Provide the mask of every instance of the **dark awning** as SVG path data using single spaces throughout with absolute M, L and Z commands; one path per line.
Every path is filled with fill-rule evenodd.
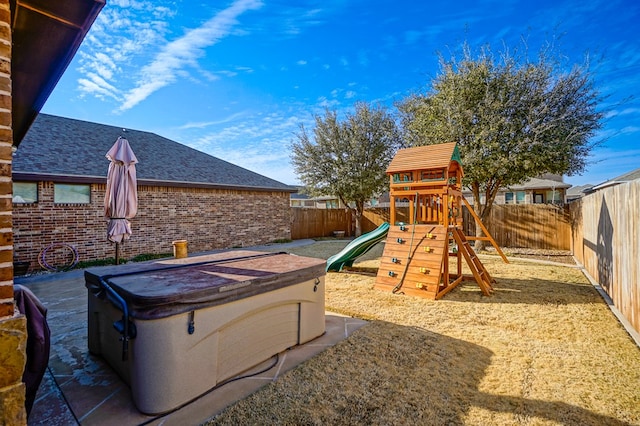
M 12 49 L 11 74 L 12 82 L 12 96 L 13 144 L 17 147 L 71 61 L 92 24 L 105 4 L 105 0 L 68 0 L 62 1 L 40 0 L 10 0 L 11 7 Z

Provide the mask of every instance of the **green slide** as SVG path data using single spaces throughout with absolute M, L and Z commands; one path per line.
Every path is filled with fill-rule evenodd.
M 379 242 L 385 238 L 388 232 L 390 225 L 386 221 L 373 231 L 364 234 L 350 242 L 345 248 L 338 253 L 330 257 L 327 261 L 326 271 L 341 271 L 344 266 L 352 267 L 354 260 L 363 255 L 376 245 Z

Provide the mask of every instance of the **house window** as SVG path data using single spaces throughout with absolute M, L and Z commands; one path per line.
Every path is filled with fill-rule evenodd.
M 514 202 L 514 193 L 512 192 L 506 192 L 505 195 L 505 204 L 513 204 Z
M 525 192 L 523 191 L 516 191 L 512 192 L 506 192 L 505 195 L 505 204 L 524 204 L 525 200 Z
M 338 207 L 338 201 L 336 200 L 327 200 L 325 203 L 326 210 L 327 209 L 337 209 Z
M 552 190 L 554 191 L 547 191 L 546 197 L 548 203 L 561 204 L 562 204 L 563 200 L 562 201 L 561 191 L 557 190 Z
M 540 204 L 544 203 L 544 194 L 540 193 L 534 193 L 534 203 L 536 204 Z
M 37 183 L 33 182 L 13 182 L 13 203 L 27 204 L 34 203 L 38 202 L 38 192 Z
M 86 184 L 60 184 L 56 183 L 54 186 L 54 203 L 61 204 L 90 204 L 90 185 Z

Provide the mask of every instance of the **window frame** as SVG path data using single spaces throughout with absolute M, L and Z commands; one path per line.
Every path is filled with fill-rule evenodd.
M 33 204 L 37 204 L 39 199 L 39 188 L 37 182 L 13 181 L 12 184 L 12 203 L 15 204 L 26 205 Z M 32 201 L 28 201 L 18 193 L 22 191 L 16 191 L 16 185 L 20 186 L 23 185 L 27 185 L 31 187 L 35 187 L 35 199 Z M 20 196 L 24 201 L 15 201 L 15 196 Z
M 91 184 L 73 183 L 64 183 L 60 182 L 58 183 L 54 183 L 54 204 L 73 204 L 84 205 L 91 204 Z M 76 194 L 81 195 L 87 195 L 87 201 L 75 199 L 64 200 L 59 198 L 59 193 L 61 197 L 66 192 L 59 192 L 59 190 L 64 188 L 71 189 L 72 187 L 81 188 L 86 188 L 88 194 L 81 194 L 77 191 Z M 73 191 L 69 191 L 68 193 L 73 193 Z

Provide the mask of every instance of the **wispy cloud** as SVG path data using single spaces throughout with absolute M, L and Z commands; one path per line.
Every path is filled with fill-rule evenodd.
M 199 122 L 193 122 L 187 123 L 177 128 L 183 130 L 190 129 L 200 129 L 215 126 L 232 122 L 246 114 L 243 112 L 239 112 L 226 117 L 223 119 L 215 121 Z
M 200 66 L 198 60 L 205 54 L 204 49 L 217 43 L 230 34 L 241 34 L 242 30 L 238 26 L 238 17 L 247 11 L 262 7 L 262 0 L 237 0 L 227 8 L 218 12 L 210 19 L 197 27 L 185 31 L 181 37 L 169 40 L 176 15 L 176 8 L 171 0 L 112 0 L 107 4 L 92 27 L 77 55 L 79 61 L 77 87 L 81 97 L 90 96 L 118 103 L 117 112 L 126 111 L 141 102 L 154 92 L 182 78 L 186 78 L 197 81 L 199 77 L 213 82 L 224 75 L 231 76 L 241 73 L 252 73 L 253 69 L 243 68 L 213 72 Z M 148 65 L 140 67 L 140 63 Z
M 223 10 L 207 21 L 202 26 L 188 31 L 184 36 L 173 41 L 164 46 L 151 63 L 143 67 L 140 73 L 141 77 L 134 88 L 128 91 L 124 96 L 123 102 L 119 108 L 120 111 L 128 110 L 144 100 L 154 92 L 176 81 L 177 74 L 189 66 L 196 66 L 198 58 L 204 55 L 203 49 L 215 44 L 231 33 L 233 28 L 237 23 L 238 16 L 247 11 L 257 9 L 262 6 L 262 2 L 258 0 L 238 0 L 229 7 Z
M 182 138 L 193 141 L 189 145 L 194 148 L 208 153 L 224 160 L 288 184 L 296 183 L 297 179 L 290 164 L 290 151 L 289 147 L 299 129 L 301 123 L 311 129 L 314 118 L 310 115 L 303 117 L 295 113 L 300 108 L 294 108 L 288 111 L 277 111 L 266 114 L 260 113 L 253 115 L 243 112 L 242 120 L 236 120 L 238 113 L 222 120 L 217 124 L 209 124 L 212 129 L 195 137 Z M 198 132 L 197 126 L 192 126 L 188 131 Z
M 134 58 L 143 57 L 158 44 L 162 43 L 169 30 L 168 20 L 175 14 L 170 8 L 151 1 L 116 0 L 108 4 L 98 17 L 87 36 L 78 54 L 79 64 L 78 72 L 82 75 L 78 80 L 78 90 L 81 96 L 91 95 L 103 99 L 107 98 L 119 101 L 124 97 L 122 87 L 128 76 Z

